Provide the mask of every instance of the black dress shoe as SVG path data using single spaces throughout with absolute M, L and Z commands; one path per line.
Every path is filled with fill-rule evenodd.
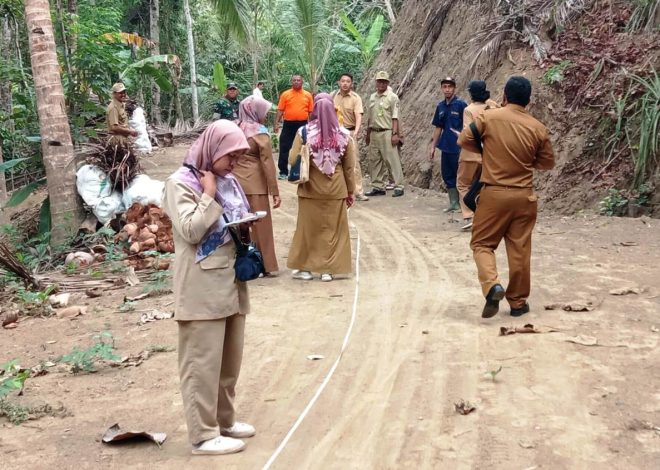
M 386 195 L 386 190 L 382 189 L 372 188 L 372 190 L 364 194 L 369 197 L 376 196 L 382 196 Z
M 505 291 L 503 287 L 499 284 L 494 284 L 489 291 L 486 297 L 486 303 L 483 309 L 482 314 L 482 318 L 490 318 L 494 316 L 498 313 L 499 309 L 499 303 L 505 296 Z
M 392 195 L 392 197 L 400 197 L 404 195 L 404 190 L 402 189 L 395 189 Z
M 519 317 L 529 312 L 530 311 L 530 307 L 528 303 L 526 303 L 520 308 L 511 308 L 511 310 L 510 315 L 514 317 Z

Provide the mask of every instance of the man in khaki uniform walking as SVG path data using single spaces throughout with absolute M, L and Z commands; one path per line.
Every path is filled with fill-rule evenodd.
M 482 113 L 474 121 L 481 138 L 483 149 L 482 173 L 481 180 L 483 184 L 473 222 L 471 246 L 478 271 L 478 276 L 486 302 L 481 317 L 489 318 L 497 314 L 500 300 L 506 297 L 511 307 L 511 315 L 517 317 L 529 312 L 528 298 L 530 291 L 531 236 L 537 217 L 537 197 L 533 189 L 533 169 L 548 170 L 554 167 L 554 155 L 547 130 L 544 125 L 528 114 L 525 108 L 529 103 L 531 95 L 531 84 L 525 77 L 515 76 L 509 79 L 505 86 L 503 107 Z M 509 267 L 509 283 L 505 292 L 498 275 L 494 251 L 504 237 Z M 479 147 L 470 127 L 461 132 L 458 142 L 461 147 L 470 151 L 479 152 Z
M 342 74 L 338 83 L 340 89 L 332 94 L 340 125 L 349 130 L 357 146 L 357 137 L 361 128 L 362 119 L 364 111 L 361 97 L 352 90 L 353 82 L 353 75 L 346 73 Z M 355 195 L 357 201 L 367 201 L 370 199 L 364 194 L 362 173 L 359 158 L 356 158 L 355 173 L 356 190 Z
M 128 126 L 128 115 L 125 110 L 125 103 L 128 98 L 124 83 L 115 83 L 112 88 L 112 100 L 107 109 L 106 118 L 107 125 L 110 136 L 108 139 L 108 144 L 113 145 L 127 145 L 129 142 L 128 137 L 135 137 L 139 134 Z
M 399 97 L 389 88 L 389 74 L 384 71 L 379 71 L 376 75 L 376 92 L 370 96 L 368 110 L 368 121 L 365 141 L 369 148 L 368 159 L 371 178 L 372 190 L 365 195 L 370 196 L 381 196 L 386 194 L 385 181 L 389 170 L 394 180 L 395 189 L 391 197 L 399 197 L 404 195 L 404 189 L 403 174 L 398 150 L 398 146 L 401 141 L 401 136 L 399 132 Z
M 459 200 L 462 213 L 465 224 L 461 229 L 466 232 L 471 229 L 472 225 L 473 212 L 466 206 L 463 200 L 470 187 L 478 174 L 481 170 L 481 154 L 462 149 L 460 153 L 457 177 L 457 189 L 459 193 Z M 465 109 L 463 113 L 463 129 L 468 128 L 475 118 L 488 109 L 492 109 L 499 108 L 499 105 L 494 101 L 490 99 L 490 93 L 487 89 L 485 82 L 480 80 L 473 80 L 468 85 L 468 91 L 471 97 L 471 102 Z

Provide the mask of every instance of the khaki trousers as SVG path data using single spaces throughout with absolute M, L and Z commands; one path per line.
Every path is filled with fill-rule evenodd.
M 220 436 L 220 427 L 231 427 L 235 420 L 234 405 L 235 387 L 241 366 L 244 337 L 245 315 L 237 314 L 218 320 L 178 321 L 179 339 L 178 349 L 181 391 L 190 443 L 195 444 Z
M 512 308 L 520 308 L 525 304 L 530 292 L 531 235 L 536 222 L 537 212 L 537 197 L 531 188 L 516 188 L 497 186 L 485 186 L 481 191 L 477 208 L 473 221 L 471 245 L 484 297 L 494 285 L 500 283 L 496 265 L 495 251 L 504 237 L 509 268 L 509 283 L 506 290 L 506 298 Z
M 387 182 L 388 170 L 394 180 L 395 187 L 398 189 L 404 189 L 404 182 L 402 169 L 399 155 L 398 148 L 391 144 L 391 140 L 392 134 L 391 130 L 379 132 L 371 131 L 370 136 L 370 143 L 368 155 L 369 171 L 371 178 L 371 184 L 374 189 L 384 190 Z
M 468 219 L 474 216 L 473 212 L 464 204 L 463 199 L 475 179 L 477 173 L 481 166 L 481 163 L 476 161 L 466 161 L 460 160 L 459 163 L 457 178 L 457 187 L 459 194 L 459 200 L 463 218 Z

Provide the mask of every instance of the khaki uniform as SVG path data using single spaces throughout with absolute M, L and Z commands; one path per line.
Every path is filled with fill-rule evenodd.
M 404 189 L 404 182 L 398 148 L 391 144 L 392 132 L 392 121 L 399 118 L 399 98 L 390 88 L 383 94 L 374 93 L 370 96 L 368 110 L 368 123 L 370 130 L 370 143 L 368 157 L 369 169 L 372 185 L 375 189 L 384 190 L 387 177 L 389 171 L 394 180 L 395 188 Z
M 473 217 L 473 212 L 464 204 L 463 199 L 475 179 L 477 173 L 481 167 L 481 163 L 482 159 L 481 154 L 462 149 L 460 155 L 458 172 L 457 177 L 457 187 L 460 196 L 459 200 L 464 220 Z M 494 100 L 487 100 L 487 102 L 474 102 L 468 105 L 464 112 L 463 119 L 464 125 L 463 129 L 467 129 L 474 119 L 487 109 L 494 109 L 500 107 Z
M 245 316 L 249 311 L 249 301 L 246 283 L 236 281 L 232 267 L 235 256 L 235 247 L 233 241 L 225 244 L 199 263 L 194 262 L 196 247 L 208 230 L 222 216 L 222 207 L 210 196 L 198 193 L 179 181 L 170 178 L 166 181 L 163 199 L 163 208 L 172 221 L 176 258 L 174 263 L 173 282 L 175 301 L 175 316 L 179 330 L 179 345 L 178 349 L 181 390 L 190 442 L 194 444 L 219 436 L 219 427 L 231 427 L 234 422 L 234 390 L 240 369 L 242 358 Z
M 129 141 L 128 136 L 113 133 L 113 126 L 120 126 L 128 129 L 128 117 L 123 103 L 113 98 L 107 109 L 106 118 L 107 125 L 110 135 L 108 142 L 111 145 L 126 145 Z
M 350 91 L 346 96 L 340 90 L 334 94 L 333 99 L 338 115 L 340 125 L 351 131 L 355 130 L 357 121 L 356 116 L 364 113 L 364 111 L 361 97 L 356 92 Z M 355 165 L 355 194 L 360 195 L 364 194 L 362 173 L 359 156 Z
M 273 196 L 280 196 L 278 187 L 270 137 L 268 134 L 263 133 L 255 135 L 248 140 L 249 150 L 237 160 L 232 172 L 238 180 L 246 195 L 249 203 L 251 212 L 262 211 L 267 212 L 267 216 L 251 226 L 251 237 L 263 255 L 264 265 L 266 272 L 273 273 L 279 270 L 275 251 L 269 194 Z
M 509 283 L 506 290 L 506 298 L 512 308 L 523 308 L 530 292 L 531 235 L 536 221 L 537 211 L 537 198 L 533 190 L 533 169 L 548 170 L 554 166 L 554 155 L 547 129 L 521 106 L 509 104 L 503 108 L 490 110 L 476 117 L 475 123 L 482 136 L 483 150 L 483 164 L 481 180 L 485 185 L 481 192 L 473 223 L 471 245 L 484 297 L 495 284 L 500 284 L 496 264 L 495 251 L 503 238 L 505 240 L 509 269 Z M 475 152 L 477 151 L 471 131 L 465 128 L 458 139 L 462 148 Z
M 310 160 L 309 182 L 298 185 L 298 213 L 297 224 L 287 260 L 287 267 L 304 271 L 335 274 L 346 274 L 352 272 L 351 249 L 347 210 L 345 199 L 355 191 L 355 174 L 356 148 L 354 140 L 350 138 L 345 153 L 337 164 L 333 175 L 329 178 L 317 168 L 314 162 Z M 302 134 L 298 131 L 289 155 L 289 164 L 293 165 L 302 147 Z

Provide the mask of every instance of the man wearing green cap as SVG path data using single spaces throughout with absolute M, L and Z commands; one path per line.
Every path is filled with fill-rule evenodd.
M 214 109 L 214 119 L 223 119 L 233 121 L 238 121 L 239 103 L 238 97 L 239 91 L 235 82 L 229 82 L 224 97 L 217 102 Z
M 388 73 L 380 70 L 376 75 L 376 92 L 370 96 L 368 108 L 368 116 L 365 143 L 369 146 L 368 159 L 372 189 L 365 196 L 381 196 L 386 194 L 385 186 L 388 169 L 394 180 L 395 187 L 392 197 L 399 197 L 404 195 L 404 189 L 403 174 L 398 149 L 401 139 L 399 124 L 399 98 L 389 87 L 390 82 Z
M 441 82 L 442 91 L 444 95 L 444 99 L 438 103 L 433 119 L 432 124 L 435 128 L 432 139 L 432 146 L 429 160 L 433 160 L 436 147 L 441 153 L 441 173 L 449 198 L 449 205 L 444 212 L 454 212 L 459 210 L 459 192 L 457 188 L 457 175 L 459 162 L 460 148 L 457 143 L 458 136 L 463 129 L 463 116 L 467 103 L 455 95 L 456 81 L 451 77 L 446 77 Z
M 113 85 L 112 90 L 112 100 L 107 109 L 106 116 L 106 120 L 109 133 L 108 144 L 113 145 L 124 145 L 128 144 L 128 137 L 135 137 L 139 134 L 128 126 L 128 115 L 125 110 L 125 103 L 128 98 L 124 83 L 118 82 Z

